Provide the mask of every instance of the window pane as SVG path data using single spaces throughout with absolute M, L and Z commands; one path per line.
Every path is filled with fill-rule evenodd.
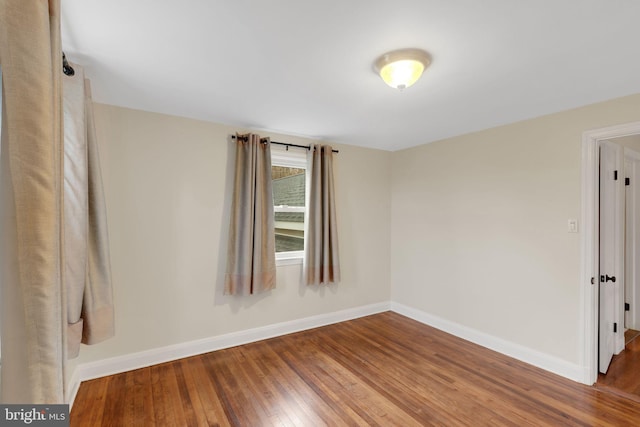
M 276 232 L 275 238 L 276 248 L 276 252 L 281 252 L 300 251 L 304 250 L 304 242 L 303 238 L 293 237 L 284 235 L 280 235 Z
M 274 202 L 274 206 L 294 206 L 303 207 L 305 203 L 305 169 L 279 166 L 273 166 L 272 171 Z M 275 230 L 276 252 L 302 251 L 304 248 L 304 212 L 275 212 Z
M 294 206 L 304 206 L 305 198 L 305 169 L 279 166 L 273 166 L 272 171 L 274 202 L 275 206 L 283 205 Z

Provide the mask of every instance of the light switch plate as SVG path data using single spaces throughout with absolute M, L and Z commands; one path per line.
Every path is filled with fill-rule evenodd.
M 568 222 L 568 232 L 573 233 L 577 233 L 578 231 L 578 220 L 576 219 L 569 219 Z

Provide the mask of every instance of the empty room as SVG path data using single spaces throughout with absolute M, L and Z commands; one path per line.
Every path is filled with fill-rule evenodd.
M 74 426 L 317 426 L 640 425 L 640 3 L 630 0 L 490 0 L 306 1 L 284 0 L 101 1 L 93 0 L 0 0 L 1 145 L 0 165 L 0 425 L 44 425 L 52 420 Z

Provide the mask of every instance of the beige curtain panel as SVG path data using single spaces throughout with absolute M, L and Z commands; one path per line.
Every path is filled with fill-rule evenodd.
M 271 173 L 271 157 L 269 139 L 261 140 L 257 134 L 235 135 L 235 164 L 227 257 L 227 268 L 225 278 L 225 294 L 234 295 L 247 295 L 270 290 L 276 286 L 274 217 L 273 196 Z
M 93 113 L 89 81 L 84 78 L 84 70 L 78 64 L 71 64 L 75 71 L 73 76 L 63 75 L 64 139 L 64 232 L 65 262 L 63 279 L 67 297 L 67 332 L 68 358 L 78 356 L 80 343 L 95 344 L 114 335 L 114 321 L 108 238 L 102 180 L 93 117 Z
M 59 0 L 8 1 L 0 0 L 0 65 L 2 69 L 3 95 L 0 168 L 0 298 L 2 353 L 0 373 L 0 403 L 56 404 L 65 402 L 65 362 L 68 356 L 77 354 L 80 342 L 95 343 L 113 335 L 113 310 L 104 201 L 88 84 L 80 67 L 75 66 L 76 76 L 62 78 L 62 52 L 60 47 Z
M 311 149 L 311 156 L 309 176 L 307 225 L 305 235 L 305 255 L 303 269 L 303 277 L 307 285 L 315 285 L 336 283 L 340 281 L 340 269 L 335 201 L 333 169 L 333 154 L 332 147 L 327 145 L 317 145 Z
M 0 197 L 0 233 L 1 237 L 0 274 L 2 329 L 1 402 L 6 403 L 64 403 L 64 366 L 65 354 L 64 337 L 66 329 L 65 303 L 62 285 L 62 151 L 61 64 L 59 0 L 9 1 L 1 0 L 0 5 L 0 63 L 3 80 L 3 104 Z

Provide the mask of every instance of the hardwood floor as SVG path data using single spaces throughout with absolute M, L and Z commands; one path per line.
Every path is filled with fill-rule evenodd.
M 444 426 L 543 426 L 638 426 L 640 419 L 640 403 L 565 379 L 447 334 L 391 312 L 376 315 L 237 347 L 85 382 L 81 385 L 71 415 L 71 426 L 126 426 L 147 425 L 170 426 L 269 426 L 273 425 L 328 426 L 356 425 L 409 426 L 433 425 Z
M 627 329 L 625 332 L 625 344 L 627 344 L 629 343 L 640 335 L 640 331 L 635 330 L 631 329 Z
M 627 331 L 625 334 L 626 345 L 624 350 L 613 358 L 606 375 L 599 374 L 598 379 L 597 386 L 610 391 L 621 395 L 625 395 L 629 398 L 640 402 L 640 337 L 636 331 Z

